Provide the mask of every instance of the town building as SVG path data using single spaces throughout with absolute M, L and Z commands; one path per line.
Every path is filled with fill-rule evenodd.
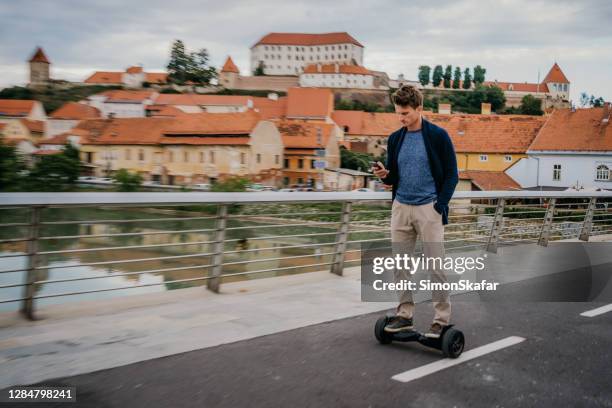
M 396 113 L 386 113 L 355 111 L 337 110 L 332 113 L 332 120 L 341 127 L 344 133 L 344 141 L 349 143 L 349 149 L 356 152 L 372 154 L 377 157 L 383 155 L 386 150 L 387 140 L 388 136 L 402 126 Z
M 20 100 L 0 99 L 0 123 L 5 124 L 3 131 L 4 136 L 8 138 L 18 139 L 20 138 L 29 140 L 34 143 L 45 137 L 45 125 L 47 118 L 43 105 L 39 101 L 29 100 Z
M 299 83 L 301 87 L 318 87 L 341 88 L 372 89 L 377 89 L 374 83 L 375 77 L 373 73 L 364 67 L 356 65 L 335 63 L 331 64 L 317 64 L 308 64 L 299 75 Z
M 77 125 L 80 120 L 101 118 L 102 115 L 99 109 L 84 103 L 68 102 L 50 114 L 47 123 L 47 128 L 46 137 L 52 137 L 68 131 Z
M 298 76 L 307 65 L 319 63 L 326 64 L 334 63 L 345 64 L 363 65 L 363 58 L 364 46 L 346 32 L 312 34 L 300 33 L 270 33 L 264 36 L 251 47 L 251 72 L 255 71 L 258 67 L 262 68 L 265 75 L 291 75 Z
M 84 84 L 95 85 L 107 85 L 124 86 L 130 88 L 141 88 L 146 85 L 164 85 L 168 83 L 168 73 L 152 72 L 145 72 L 142 66 L 132 66 L 127 68 L 124 72 L 108 71 L 97 71 L 84 80 Z
M 158 95 L 157 92 L 145 90 L 138 91 L 134 90 L 110 90 L 87 97 L 89 106 L 96 108 L 104 118 L 113 117 L 119 118 L 142 117 L 146 117 L 146 107 L 153 104 Z
M 604 107 L 584 109 L 570 109 L 554 110 L 527 151 L 527 155 L 505 171 L 525 189 L 546 190 L 584 189 L 591 188 L 612 189 L 612 128 L 610 124 L 612 112 L 611 106 L 608 102 Z
M 241 75 L 239 69 L 229 55 L 219 73 L 218 81 L 218 85 L 228 89 L 249 90 L 263 90 L 281 92 L 286 92 L 288 88 L 299 86 L 299 81 L 297 76 L 293 75 L 277 75 L 273 76 L 265 75 L 257 75 L 245 76 Z
M 34 87 L 39 86 L 43 86 L 50 82 L 50 66 L 51 64 L 49 60 L 41 47 L 37 47 L 37 48 L 28 62 L 30 74 L 29 79 L 29 85 Z

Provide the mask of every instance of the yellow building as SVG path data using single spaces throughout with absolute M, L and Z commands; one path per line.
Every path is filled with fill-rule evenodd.
M 84 121 L 75 128 L 85 130 L 89 133 L 81 142 L 82 160 L 94 169 L 93 173 L 98 176 L 107 176 L 122 168 L 141 174 L 145 180 L 158 181 L 163 184 L 175 184 L 184 185 L 213 182 L 237 176 L 268 184 L 277 184 L 280 180 L 280 173 L 283 161 L 283 150 L 281 136 L 274 124 L 263 120 L 253 111 L 239 113 L 217 114 L 204 113 L 183 115 L 176 118 L 130 118 Z

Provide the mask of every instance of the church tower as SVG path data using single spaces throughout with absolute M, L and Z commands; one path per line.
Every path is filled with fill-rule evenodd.
M 221 70 L 219 77 L 219 81 L 222 86 L 229 89 L 235 88 L 237 84 L 239 77 L 239 70 L 229 55 L 227 59 Z
M 41 47 L 37 47 L 35 52 L 29 61 L 30 75 L 30 80 L 29 84 L 32 86 L 37 86 L 44 85 L 48 83 L 50 79 L 50 62 Z

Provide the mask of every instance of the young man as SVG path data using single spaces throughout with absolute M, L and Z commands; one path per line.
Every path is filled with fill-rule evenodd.
M 455 152 L 450 138 L 445 130 L 422 118 L 423 96 L 419 90 L 411 86 L 403 86 L 392 95 L 395 110 L 403 126 L 388 137 L 386 166 L 379 162 L 373 170 L 374 174 L 382 180 L 384 184 L 392 186 L 393 201 L 391 223 L 391 235 L 394 246 L 400 245 L 411 254 L 414 250 L 417 234 L 421 237 L 425 257 L 444 257 L 444 225 L 448 223 L 448 205 L 458 181 L 458 173 Z M 384 329 L 389 332 L 413 330 L 414 302 L 410 291 L 401 292 L 396 315 Z M 451 308 L 448 291 L 439 291 L 432 294 L 435 315 L 433 323 L 425 336 L 432 338 L 439 338 L 444 326 L 449 324 Z M 443 271 L 435 268 L 430 271 L 433 282 L 447 282 Z M 409 275 L 397 270 L 395 279 L 410 279 Z

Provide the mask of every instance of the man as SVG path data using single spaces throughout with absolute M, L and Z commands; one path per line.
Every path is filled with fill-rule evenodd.
M 414 87 L 404 85 L 391 96 L 403 127 L 391 134 L 388 140 L 386 167 L 379 161 L 373 170 L 374 174 L 381 179 L 384 184 L 392 186 L 392 198 L 391 236 L 394 246 L 400 245 L 412 253 L 415 247 L 417 235 L 422 239 L 425 257 L 444 257 L 444 225 L 448 223 L 448 205 L 458 181 L 457 163 L 452 141 L 445 130 L 422 118 L 423 97 L 420 91 Z M 424 336 L 432 338 L 439 338 L 444 327 L 449 324 L 451 308 L 448 291 L 438 291 L 433 293 L 432 299 L 435 312 L 433 323 Z M 384 329 L 388 332 L 408 331 L 413 329 L 414 302 L 410 291 L 401 292 L 396 315 Z M 433 282 L 447 282 L 443 270 L 434 268 L 430 270 Z M 409 279 L 405 271 L 396 271 L 396 279 Z

